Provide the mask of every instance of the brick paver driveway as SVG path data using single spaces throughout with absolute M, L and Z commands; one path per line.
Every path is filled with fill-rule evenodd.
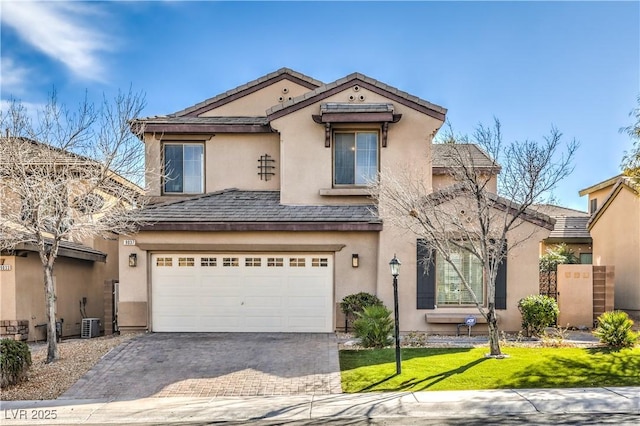
M 276 395 L 319 394 L 341 393 L 341 388 L 336 337 L 332 334 L 301 333 L 154 333 L 134 338 L 109 353 L 66 392 L 60 399 L 84 399 L 91 398 L 131 399 L 145 397 L 191 396 L 196 397 Z

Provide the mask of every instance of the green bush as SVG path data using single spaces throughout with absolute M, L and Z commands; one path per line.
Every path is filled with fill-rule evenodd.
M 4 388 L 10 385 L 16 384 L 25 379 L 28 369 L 32 365 L 31 354 L 28 345 L 21 341 L 17 341 L 9 339 L 2 339 L 0 342 L 0 366 L 1 372 L 0 383 L 0 387 Z
M 369 348 L 381 348 L 389 345 L 391 341 L 390 335 L 394 327 L 394 323 L 390 317 L 391 311 L 382 305 L 372 305 L 364 308 L 362 312 L 356 312 L 357 319 L 354 322 L 354 328 L 355 336 L 360 338 L 362 346 Z
M 543 295 L 531 295 L 521 299 L 517 304 L 522 316 L 522 326 L 528 335 L 540 335 L 545 328 L 555 324 L 559 311 L 557 303 L 553 298 Z
M 592 333 L 603 343 L 611 347 L 633 347 L 640 337 L 636 332 L 632 331 L 633 322 L 628 316 L 626 312 L 620 311 L 610 311 L 604 313 L 597 318 L 598 327 Z
M 346 318 L 345 331 L 348 331 L 348 325 L 353 323 L 356 318 L 356 314 L 363 311 L 364 308 L 368 306 L 382 306 L 383 302 L 376 296 L 372 294 L 364 292 L 360 292 L 360 293 L 349 295 L 343 298 L 340 304 L 342 312 L 344 313 Z

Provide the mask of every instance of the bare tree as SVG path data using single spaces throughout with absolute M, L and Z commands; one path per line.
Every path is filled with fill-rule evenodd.
M 21 102 L 12 100 L 4 111 L 0 111 L 0 126 L 6 133 L 0 140 L 0 250 L 11 252 L 18 244 L 35 247 L 42 263 L 47 317 L 48 363 L 58 359 L 55 322 L 55 299 L 53 271 L 61 243 L 67 241 L 81 243 L 96 237 L 113 238 L 114 232 L 126 232 L 135 230 L 136 219 L 132 208 L 143 204 L 142 189 L 133 182 L 142 182 L 144 174 L 144 147 L 129 128 L 129 121 L 137 117 L 144 105 L 143 95 L 129 91 L 120 93 L 111 101 L 104 97 L 100 104 L 93 104 L 85 98 L 72 113 L 59 103 L 55 93 L 33 121 Z
M 371 192 L 378 202 L 379 214 L 386 224 L 410 231 L 423 243 L 425 256 L 421 261 L 428 263 L 437 255 L 457 276 L 462 286 L 459 293 L 463 295 L 468 303 L 475 304 L 488 324 L 491 356 L 501 356 L 496 311 L 496 279 L 502 263 L 510 251 L 532 236 L 541 227 L 524 227 L 523 223 L 528 222 L 549 227 L 548 218 L 530 208 L 535 203 L 543 202 L 557 184 L 572 172 L 572 160 L 578 145 L 575 141 L 566 144 L 564 152 L 560 152 L 563 146 L 560 132 L 554 128 L 541 144 L 529 140 L 503 143 L 499 120 L 491 127 L 479 125 L 473 136 L 476 145 L 470 143 L 470 138 L 456 135 L 449 130 L 444 136 L 445 143 L 439 147 L 440 159 L 445 165 L 450 181 L 448 186 L 435 192 L 429 186 L 431 169 L 427 168 L 421 171 L 407 169 L 399 171 L 383 170 Z M 481 293 L 483 281 L 486 286 L 486 306 Z M 478 147 L 488 155 L 478 155 Z M 460 262 L 463 256 L 467 262 Z

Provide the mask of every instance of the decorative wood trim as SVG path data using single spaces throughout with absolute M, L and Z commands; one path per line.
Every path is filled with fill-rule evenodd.
M 325 113 L 321 115 L 312 115 L 313 122 L 320 124 L 325 124 L 325 147 L 331 147 L 331 123 L 382 123 L 382 147 L 387 147 L 388 131 L 388 123 L 396 123 L 400 121 L 402 114 L 395 114 L 388 112 L 381 113 L 379 112 L 363 112 L 359 113 Z
M 215 252 L 222 252 L 226 253 L 233 252 L 261 252 L 265 253 L 274 252 L 337 252 L 342 250 L 347 245 L 341 244 L 214 244 L 201 244 L 181 243 L 177 244 L 167 243 L 145 243 L 140 245 L 140 249 L 148 251 L 169 251 L 173 252 L 188 251 Z
M 311 231 L 315 232 L 338 231 L 369 232 L 381 232 L 383 227 L 382 223 L 348 222 L 158 222 L 156 223 L 143 226 L 139 230 L 146 231 L 234 231 L 241 232 L 264 231 Z
M 269 125 L 261 125 L 237 124 L 233 125 L 227 124 L 197 124 L 193 123 L 187 124 L 155 123 L 145 124 L 145 133 L 160 133 L 164 134 L 179 133 L 197 133 L 201 134 L 206 133 L 276 133 Z
M 316 95 L 300 101 L 274 112 L 267 117 L 270 121 L 281 117 L 298 110 L 306 107 L 343 91 L 351 87 L 356 84 L 373 92 L 420 112 L 432 117 L 440 121 L 445 122 L 446 114 L 433 109 L 427 106 L 419 104 L 404 97 L 378 87 L 365 81 L 355 78 Z
M 387 147 L 388 129 L 388 122 L 384 122 L 382 125 L 382 139 L 381 143 L 383 148 L 385 148 Z
M 331 123 L 325 123 L 325 146 L 326 148 L 330 148 L 331 146 L 331 132 L 332 134 L 331 127 Z
M 382 122 L 388 122 L 393 121 L 393 114 L 390 112 L 350 112 L 352 113 L 343 112 L 341 113 L 323 113 L 320 120 L 324 123 L 359 123 Z

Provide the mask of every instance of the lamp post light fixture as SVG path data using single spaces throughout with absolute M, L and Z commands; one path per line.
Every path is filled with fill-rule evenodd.
M 396 373 L 396 375 L 401 375 L 401 355 L 400 351 L 399 330 L 399 321 L 398 298 L 398 293 L 397 288 L 398 282 L 397 278 L 399 274 L 399 271 L 401 263 L 394 254 L 393 258 L 389 263 L 393 279 L 394 301 L 395 342 Z

